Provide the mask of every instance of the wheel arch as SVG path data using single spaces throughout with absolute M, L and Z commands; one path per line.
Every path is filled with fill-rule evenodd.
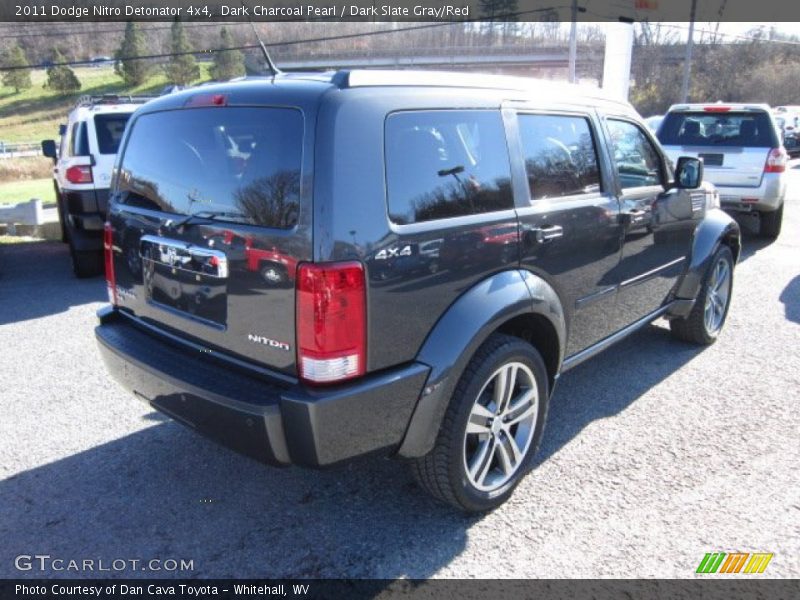
M 412 416 L 397 454 L 404 457 L 418 457 L 427 454 L 433 447 L 444 415 L 458 381 L 473 355 L 492 333 L 499 332 L 521 338 L 535 346 L 544 359 L 551 391 L 561 366 L 566 338 L 566 326 L 563 308 L 556 292 L 547 282 L 526 270 L 513 270 L 496 274 L 482 281 L 460 296 L 439 320 L 427 338 L 417 356 L 417 360 L 431 367 L 431 372 Z
M 719 209 L 713 209 L 707 212 L 706 216 L 696 229 L 693 241 L 692 249 L 687 268 L 676 288 L 675 299 L 695 301 L 701 288 L 704 275 L 708 268 L 709 263 L 721 244 L 729 246 L 734 257 L 734 263 L 738 262 L 742 249 L 740 228 L 737 222 L 725 212 Z M 682 303 L 677 305 L 681 308 L 681 313 L 691 311 L 691 304 Z M 671 316 L 686 316 L 670 311 Z

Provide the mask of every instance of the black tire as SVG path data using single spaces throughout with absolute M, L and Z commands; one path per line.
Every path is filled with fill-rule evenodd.
M 104 268 L 103 253 L 98 251 L 76 251 L 70 243 L 70 251 L 72 266 L 74 274 L 78 278 L 89 278 L 98 276 L 104 272 Z
M 762 237 L 775 240 L 779 236 L 782 226 L 784 205 L 783 203 L 777 211 L 765 212 L 760 213 L 759 235 Z
M 538 351 L 531 345 L 518 338 L 494 333 L 475 353 L 458 382 L 445 415 L 434 447 L 430 453 L 413 461 L 411 465 L 413 475 L 419 485 L 437 499 L 468 513 L 478 513 L 492 510 L 505 502 L 525 475 L 530 471 L 542 434 L 547 412 L 549 389 L 545 365 Z M 523 363 L 535 379 L 539 402 L 530 412 L 536 419 L 529 428 L 532 436 L 513 475 L 495 489 L 484 491 L 474 485 L 467 471 L 467 427 L 472 412 L 479 399 L 479 393 L 489 385 L 499 368 L 512 363 Z M 492 448 L 487 465 L 499 464 L 500 456 Z M 502 431 L 495 434 L 492 429 L 491 440 L 502 438 Z
M 722 245 L 715 253 L 703 278 L 702 287 L 692 310 L 686 318 L 670 320 L 670 329 L 674 337 L 680 340 L 700 345 L 709 345 L 715 342 L 725 323 L 730 305 L 733 289 L 733 256 L 729 246 Z M 712 280 L 715 271 L 721 260 L 727 264 L 728 274 L 728 290 L 720 320 L 717 326 L 709 327 L 706 318 L 706 305 L 712 285 Z
M 277 286 L 285 283 L 288 279 L 288 274 L 286 268 L 280 264 L 272 262 L 265 262 L 260 265 L 260 273 L 264 281 L 269 284 Z

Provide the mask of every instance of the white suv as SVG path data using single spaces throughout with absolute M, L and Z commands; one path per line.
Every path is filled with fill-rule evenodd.
M 144 102 L 151 98 L 122 96 L 83 96 L 69 115 L 67 124 L 60 127 L 60 145 L 53 140 L 42 141 L 43 154 L 54 160 L 54 184 L 63 241 L 69 244 L 74 273 L 78 278 L 99 275 L 103 269 L 102 253 L 103 229 L 108 202 L 108 196 L 111 174 L 119 144 L 129 117 Z
M 780 131 L 767 104 L 717 104 L 682 104 L 672 106 L 658 129 L 657 136 L 671 160 L 676 161 L 681 155 L 703 158 L 705 179 L 716 185 L 719 191 L 722 208 L 732 212 L 758 212 L 760 216 L 760 235 L 775 239 L 780 234 L 787 183 L 786 174 L 788 155 L 781 141 Z

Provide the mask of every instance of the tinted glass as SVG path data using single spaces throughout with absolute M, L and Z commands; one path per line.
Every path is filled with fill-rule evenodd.
M 389 213 L 394 222 L 404 224 L 514 208 L 510 180 L 510 165 L 502 120 L 499 111 L 421 111 L 390 114 L 386 124 L 386 161 Z
M 668 114 L 658 132 L 659 141 L 665 145 L 718 146 L 736 146 L 773 148 L 779 145 L 775 131 L 768 114 L 764 112 L 673 112 Z
M 97 141 L 100 154 L 116 154 L 127 122 L 131 114 L 107 114 L 105 115 L 96 115 L 94 118 Z
M 594 141 L 588 119 L 580 117 L 544 115 L 519 115 L 519 124 L 531 199 L 541 199 L 600 191 L 600 178 L 599 165 Z
M 612 148 L 616 167 L 623 189 L 645 186 L 661 185 L 661 164 L 658 152 L 643 131 L 637 126 L 629 122 L 613 120 L 609 120 L 608 125 L 611 137 Z
M 84 122 L 76 122 L 73 126 L 71 134 L 71 139 L 70 154 L 73 156 L 88 156 L 90 152 L 89 148 L 87 130 Z
M 298 110 L 271 108 L 224 108 L 213 107 L 160 112 L 142 115 L 133 124 L 119 173 L 120 202 L 178 214 L 217 213 L 221 218 L 280 228 L 290 228 L 296 224 L 299 206 L 303 133 L 303 116 Z

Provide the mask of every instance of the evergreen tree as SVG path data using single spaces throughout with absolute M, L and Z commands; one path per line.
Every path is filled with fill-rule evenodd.
M 58 64 L 66 61 L 64 57 L 56 47 L 53 52 L 53 66 L 47 68 L 47 87 L 64 93 L 76 91 L 81 88 L 81 84 L 73 70 L 68 66 Z
M 31 70 L 28 68 L 20 68 L 6 71 L 4 71 L 2 79 L 3 85 L 14 88 L 17 94 L 24 89 L 28 89 L 32 87 L 31 76 Z M 6 53 L 4 57 L 3 64 L 10 67 L 28 67 L 29 63 L 23 49 L 17 45 L 13 45 Z
M 192 54 L 182 54 L 193 50 L 181 22 L 176 20 L 171 29 L 171 52 L 176 55 L 171 57 L 166 69 L 167 75 L 171 83 L 178 85 L 187 85 L 200 77 L 200 70 L 195 58 Z
M 145 41 L 135 22 L 129 21 L 127 24 L 122 44 L 116 53 L 115 72 L 120 76 L 128 86 L 133 87 L 140 85 L 146 81 L 149 75 L 150 65 L 144 60 L 129 58 L 141 56 L 146 54 Z
M 244 61 L 242 53 L 237 50 L 228 50 L 216 53 L 214 60 L 214 64 L 211 71 L 213 77 L 217 80 L 226 80 L 245 75 L 245 70 Z M 231 48 L 233 45 L 233 38 L 228 29 L 223 26 L 220 31 L 221 43 L 221 48 Z

